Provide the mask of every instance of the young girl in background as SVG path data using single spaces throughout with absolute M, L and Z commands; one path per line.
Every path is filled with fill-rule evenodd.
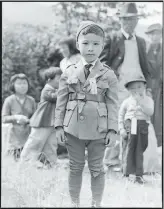
M 67 67 L 73 64 L 76 64 L 81 58 L 81 56 L 77 48 L 76 47 L 76 42 L 74 38 L 70 37 L 68 38 L 66 38 L 60 41 L 59 44 L 60 50 L 62 54 L 64 57 L 60 63 L 60 68 L 62 71 L 63 72 L 65 71 Z
M 2 109 L 2 122 L 5 123 L 10 123 L 11 125 L 8 130 L 7 139 L 7 153 L 13 155 L 15 160 L 17 161 L 20 156 L 20 154 L 28 137 L 30 132 L 29 121 L 30 118 L 33 114 L 36 108 L 36 104 L 34 98 L 28 95 L 27 94 L 28 91 L 30 86 L 29 87 L 29 82 L 27 76 L 24 74 L 16 74 L 10 78 L 10 88 L 12 92 L 14 92 L 15 93 L 5 99 Z
M 30 126 L 32 127 L 31 132 L 23 150 L 21 154 L 21 161 L 26 161 L 31 160 L 34 162 L 38 162 L 39 164 L 39 160 L 45 164 L 41 166 L 45 166 L 47 168 L 51 167 L 56 163 L 57 159 L 57 142 L 55 134 L 54 122 L 55 116 L 55 111 L 57 95 L 58 88 L 60 76 L 63 72 L 57 67 L 52 67 L 48 69 L 47 69 L 45 73 L 45 75 L 47 82 L 41 93 L 40 104 L 39 102 L 38 107 L 36 111 L 30 121 Z

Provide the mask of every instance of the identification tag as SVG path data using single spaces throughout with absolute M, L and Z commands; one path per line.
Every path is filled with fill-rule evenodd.
M 137 120 L 134 116 L 134 118 L 132 118 L 131 123 L 131 134 L 132 134 L 136 135 L 137 133 Z

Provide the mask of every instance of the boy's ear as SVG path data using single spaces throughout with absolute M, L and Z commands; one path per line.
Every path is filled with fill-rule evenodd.
M 77 40 L 76 43 L 76 47 L 79 51 L 79 45 Z

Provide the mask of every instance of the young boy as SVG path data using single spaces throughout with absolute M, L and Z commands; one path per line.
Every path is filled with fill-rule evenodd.
M 141 76 L 135 79 L 131 79 L 125 83 L 125 87 L 129 90 L 130 96 L 122 102 L 119 112 L 119 131 L 122 138 L 123 150 L 123 174 L 127 177 L 129 177 L 129 174 L 136 174 L 135 182 L 142 184 L 146 181 L 142 178 L 143 174 L 143 154 L 146 149 L 148 145 L 148 128 L 150 121 L 150 116 L 152 116 L 154 109 L 154 105 L 153 101 L 151 97 L 146 95 L 146 82 L 145 77 Z
M 72 202 L 77 208 L 79 205 L 79 199 L 82 181 L 82 174 L 85 162 L 85 147 L 87 147 L 88 153 L 88 164 L 91 175 L 92 207 L 100 207 L 104 188 L 105 179 L 103 165 L 103 160 L 105 148 L 105 145 L 110 144 L 110 146 L 115 143 L 115 135 L 117 131 L 117 103 L 118 99 L 117 94 L 117 79 L 113 71 L 107 66 L 102 64 L 98 58 L 104 47 L 104 31 L 99 25 L 91 21 L 85 21 L 79 26 L 76 37 L 77 46 L 82 56 L 80 62 L 67 68 L 66 72 L 62 74 L 60 81 L 55 114 L 55 125 L 57 138 L 66 142 L 67 149 L 68 149 L 70 165 L 69 178 L 69 190 Z

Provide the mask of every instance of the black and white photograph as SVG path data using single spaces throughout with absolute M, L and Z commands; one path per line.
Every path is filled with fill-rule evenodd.
M 163 66 L 163 22 L 164 6 L 163 1 L 139 1 L 16 1 L 1 1 L 2 11 L 2 37 L 1 106 L 1 208 L 8 208 L 104 208 L 162 208 L 163 202 Z

